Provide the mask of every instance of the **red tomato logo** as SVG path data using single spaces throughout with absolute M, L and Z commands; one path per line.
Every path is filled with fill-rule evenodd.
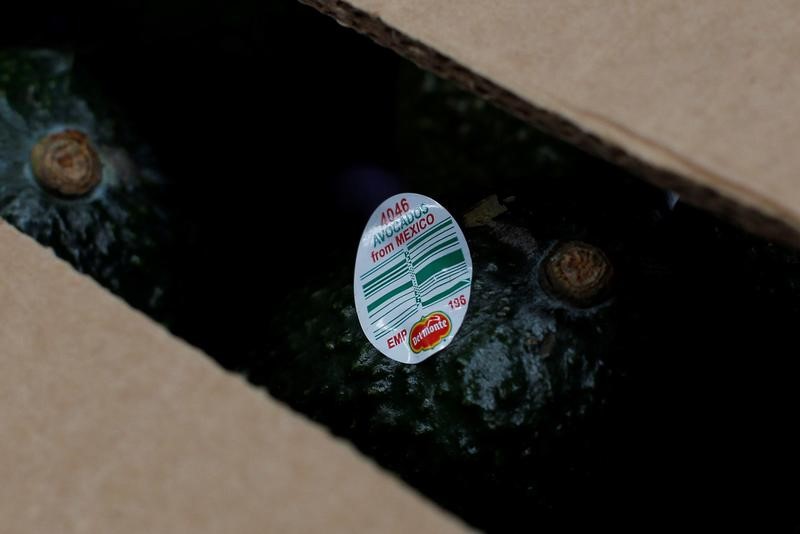
M 449 317 L 444 312 L 433 312 L 420 319 L 411 329 L 409 339 L 409 344 L 412 351 L 416 353 L 432 349 L 441 343 L 440 342 L 450 334 L 452 327 Z

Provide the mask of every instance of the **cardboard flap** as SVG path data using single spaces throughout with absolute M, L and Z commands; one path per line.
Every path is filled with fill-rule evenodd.
M 493 2 L 474 0 L 304 0 L 430 69 L 460 82 L 532 122 L 595 153 L 631 169 L 663 187 L 677 190 L 685 199 L 729 217 L 764 236 L 800 244 L 800 152 L 793 147 L 800 135 L 800 76 L 796 67 L 800 46 L 800 10 L 791 0 L 779 0 L 766 4 L 744 0 L 717 2 L 670 0 L 653 2 L 562 0 L 504 0 Z
M 0 367 L 0 400 L 4 438 L 0 442 L 0 514 L 3 532 L 112 532 L 116 533 L 167 532 L 217 533 L 310 532 L 463 532 L 463 525 L 443 513 L 359 455 L 355 450 L 215 365 L 212 360 L 178 340 L 4 222 L 0 221 Z

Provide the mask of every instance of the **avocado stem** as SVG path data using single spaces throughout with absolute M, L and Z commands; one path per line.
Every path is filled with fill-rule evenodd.
M 86 133 L 73 129 L 68 129 L 45 136 L 39 140 L 32 150 L 30 156 L 33 173 L 40 185 L 46 190 L 71 198 L 83 196 L 89 193 L 100 183 L 102 175 L 102 165 L 97 152 Z
M 550 252 L 544 261 L 544 280 L 546 289 L 555 295 L 579 307 L 585 307 L 593 305 L 607 293 L 613 273 L 613 268 L 607 256 L 599 248 L 580 241 L 570 241 L 559 245 Z

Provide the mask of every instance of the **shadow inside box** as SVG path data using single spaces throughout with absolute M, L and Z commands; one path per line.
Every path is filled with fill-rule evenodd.
M 489 105 L 413 67 L 307 8 L 291 3 L 234 2 L 213 8 L 179 3 L 131 3 L 115 10 L 57 5 L 42 15 L 24 15 L 0 38 L 5 46 L 44 46 L 74 50 L 76 73 L 117 105 L 122 117 L 115 128 L 135 131 L 168 181 L 166 202 L 177 239 L 165 262 L 176 280 L 165 301 L 172 331 L 352 443 L 440 504 L 486 531 L 607 526 L 625 529 L 684 525 L 786 527 L 792 525 L 798 467 L 793 424 L 798 398 L 794 326 L 800 318 L 800 255 L 749 235 L 681 202 L 672 208 L 665 193 L 510 118 Z M 409 190 L 438 199 L 459 220 L 484 198 L 495 194 L 507 210 L 491 225 L 465 229 L 475 268 L 470 312 L 452 347 L 417 366 L 403 366 L 381 356 L 368 343 L 353 315 L 352 280 L 357 242 L 370 212 L 385 198 Z M 537 282 L 542 258 L 555 243 L 587 241 L 603 249 L 615 267 L 610 300 L 588 310 L 554 303 Z M 510 244 L 498 228 L 517 229 L 531 238 L 526 245 Z

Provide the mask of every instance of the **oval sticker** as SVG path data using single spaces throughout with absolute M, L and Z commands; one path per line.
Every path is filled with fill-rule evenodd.
M 363 331 L 372 344 L 384 355 L 403 363 L 416 364 L 445 348 L 456 334 L 463 321 L 469 302 L 472 277 L 472 263 L 467 243 L 456 221 L 439 203 L 423 195 L 407 193 L 393 196 L 382 203 L 372 214 L 361 238 L 356 261 L 354 279 L 354 297 L 359 320 Z

